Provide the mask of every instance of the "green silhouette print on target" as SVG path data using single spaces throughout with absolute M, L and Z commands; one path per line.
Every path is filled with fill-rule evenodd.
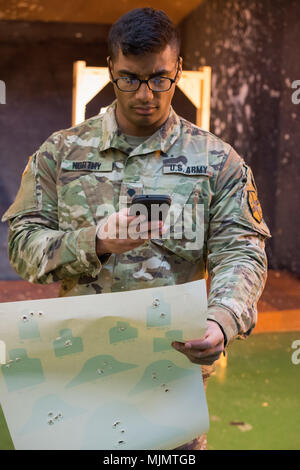
M 32 405 L 31 414 L 28 414 L 28 418 L 18 432 L 19 435 L 36 432 L 40 430 L 43 431 L 47 425 L 55 432 L 61 425 L 64 422 L 86 412 L 86 409 L 78 406 L 74 406 L 70 404 L 57 394 L 49 394 L 36 397 Z
M 171 343 L 174 341 L 182 341 L 182 330 L 170 330 L 165 333 L 165 338 L 154 338 L 153 341 L 153 350 L 154 352 L 158 352 L 168 350 L 173 350 Z
M 142 378 L 129 393 L 129 395 L 133 395 L 139 393 L 152 389 L 156 387 L 161 387 L 162 391 L 166 392 L 169 391 L 169 383 L 175 380 L 181 379 L 184 377 L 195 373 L 195 371 L 187 369 L 182 368 L 178 366 L 171 361 L 167 360 L 159 360 L 152 363 L 146 368 Z
M 3 376 L 7 386 L 8 391 L 11 392 L 39 384 L 45 381 L 44 375 L 40 359 L 27 357 L 26 350 L 21 348 L 9 350 L 9 354 L 10 360 L 5 364 L 1 366 Z
M 113 374 L 126 371 L 133 368 L 138 367 L 136 364 L 124 363 L 117 360 L 111 355 L 98 355 L 91 358 L 86 361 L 78 375 L 73 378 L 66 386 L 66 388 L 74 387 L 74 386 L 93 381 L 97 379 L 106 377 Z
M 22 317 L 19 321 L 18 324 L 19 332 L 19 336 L 21 340 L 26 339 L 36 339 L 40 338 L 40 334 L 38 322 L 34 317 L 33 319 L 33 312 L 27 313 L 28 312 L 24 313 L 23 313 Z
M 83 431 L 83 440 L 81 450 L 93 450 L 97 449 L 102 450 L 112 449 L 117 451 L 135 449 L 147 449 L 149 445 L 149 435 L 155 436 L 156 444 L 160 444 L 169 440 L 181 438 L 184 430 L 180 428 L 181 424 L 180 421 L 175 428 L 174 424 L 166 423 L 157 423 L 152 419 L 148 417 L 134 404 L 124 401 L 115 400 L 104 404 L 100 404 L 89 418 L 87 422 L 85 420 L 82 425 Z
M 109 330 L 109 334 L 110 344 L 131 339 L 137 338 L 138 334 L 138 332 L 137 328 L 131 327 L 128 322 L 117 322 L 117 325 Z
M 72 329 L 61 329 L 60 332 L 60 336 L 56 338 L 53 342 L 54 351 L 57 358 L 58 357 L 78 353 L 83 351 L 83 345 L 81 337 L 72 337 Z
M 154 297 L 151 306 L 147 310 L 147 327 L 154 327 L 169 326 L 171 323 L 171 318 L 170 305 L 165 302 L 161 297 Z

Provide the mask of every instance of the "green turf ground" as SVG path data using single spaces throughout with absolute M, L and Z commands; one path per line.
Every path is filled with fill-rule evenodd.
M 291 355 L 295 350 L 291 348 L 292 342 L 300 339 L 300 331 L 291 333 L 263 334 L 252 335 L 245 341 L 235 341 L 228 352 L 228 366 L 225 370 L 225 379 L 221 377 L 222 370 L 218 368 L 216 375 L 212 377 L 208 383 L 207 396 L 210 418 L 210 429 L 208 433 L 208 449 L 266 449 L 290 449 L 300 449 L 300 365 L 292 364 Z M 245 422 L 247 430 L 242 431 L 235 425 L 230 425 L 229 422 Z
M 294 351 L 291 347 L 293 340 L 300 340 L 300 332 L 291 333 L 263 334 L 252 335 L 245 341 L 235 341 L 228 352 L 228 365 L 226 369 L 218 368 L 216 374 L 208 381 L 207 398 L 210 416 L 210 429 L 208 433 L 208 449 L 300 449 L 300 395 L 299 391 L 300 379 L 300 365 L 294 365 L 291 360 L 291 356 Z M 0 407 L 0 449 L 13 449 L 13 445 Z M 237 425 L 231 425 L 230 422 L 243 422 L 244 426 L 240 429 Z

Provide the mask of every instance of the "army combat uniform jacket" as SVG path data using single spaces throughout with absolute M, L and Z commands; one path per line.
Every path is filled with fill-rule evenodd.
M 125 135 L 120 132 L 116 122 L 114 101 L 104 114 L 95 116 L 71 128 L 53 133 L 31 157 L 24 171 L 19 191 L 14 202 L 3 216 L 2 221 L 9 220 L 9 258 L 12 266 L 22 278 L 34 283 L 49 283 L 61 281 L 60 296 L 85 295 L 178 284 L 206 277 L 206 272 L 210 274 L 211 284 L 208 302 L 208 318 L 217 322 L 221 326 L 227 343 L 236 337 L 246 337 L 254 327 L 257 319 L 257 303 L 265 284 L 267 273 L 267 263 L 264 244 L 270 233 L 263 219 L 251 170 L 229 144 L 178 116 L 171 107 L 166 123 L 156 132 L 135 148 L 131 147 Z M 174 211 L 171 226 L 182 216 L 184 207 L 190 207 L 190 219 L 198 237 L 196 245 L 188 236 L 179 238 L 174 234 L 166 239 L 151 239 L 132 251 L 98 257 L 96 253 L 96 228 L 109 214 L 102 209 L 110 205 L 118 212 L 121 208 L 121 202 L 125 200 L 129 203 L 135 194 L 167 194 L 171 196 Z

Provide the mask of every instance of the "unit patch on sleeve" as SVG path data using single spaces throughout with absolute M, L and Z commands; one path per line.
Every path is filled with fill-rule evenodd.
M 260 203 L 257 196 L 256 192 L 252 190 L 248 190 L 247 195 L 248 204 L 252 215 L 255 220 L 259 223 L 261 222 L 263 217 L 262 210 Z

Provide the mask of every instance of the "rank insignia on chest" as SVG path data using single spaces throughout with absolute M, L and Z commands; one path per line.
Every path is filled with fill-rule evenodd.
M 256 193 L 256 192 L 251 190 L 247 192 L 247 198 L 249 207 L 252 215 L 255 220 L 260 223 L 261 222 L 263 217 L 262 213 L 262 209 Z

